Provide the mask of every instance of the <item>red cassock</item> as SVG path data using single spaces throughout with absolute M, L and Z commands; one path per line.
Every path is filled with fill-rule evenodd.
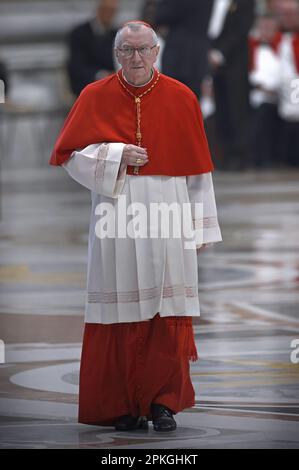
M 133 416 L 145 416 L 151 421 L 151 403 L 157 403 L 165 405 L 175 413 L 195 405 L 195 395 L 190 376 L 190 369 L 189 360 L 194 361 L 198 359 L 192 324 L 192 317 L 160 317 L 158 313 L 151 320 L 138 322 L 110 324 L 85 324 L 80 372 L 79 407 L 79 423 L 107 426 L 113 425 L 118 417 L 129 414 Z
M 80 371 L 79 422 L 88 424 L 113 425 L 119 416 L 129 414 L 135 416 L 143 415 L 151 419 L 150 403 L 158 403 L 166 406 L 176 413 L 195 404 L 195 395 L 190 376 L 189 361 L 198 360 L 191 317 L 161 317 L 158 313 L 149 321 L 107 324 L 85 323 Z M 147 148 L 149 162 L 139 169 L 139 175 L 160 175 L 179 176 L 200 174 L 212 171 L 213 167 L 198 101 L 193 92 L 183 84 L 154 70 L 152 80 L 143 87 L 133 87 L 125 81 L 120 71 L 104 79 L 89 85 L 84 89 L 71 110 L 59 136 L 50 160 L 50 164 L 59 165 L 68 160 L 72 152 L 94 143 L 117 142 L 139 145 Z M 135 167 L 127 167 L 127 173 L 132 175 Z

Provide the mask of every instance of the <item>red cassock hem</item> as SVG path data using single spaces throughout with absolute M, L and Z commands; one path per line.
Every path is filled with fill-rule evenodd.
M 151 421 L 151 403 L 158 403 L 169 407 L 175 414 L 184 409 L 195 405 L 195 395 L 190 376 L 189 360 L 194 361 L 198 359 L 192 323 L 192 317 L 161 317 L 158 312 L 153 319 L 147 321 L 111 324 L 99 324 L 85 323 L 80 371 L 79 410 L 79 423 L 107 426 L 112 426 L 118 417 L 128 414 L 135 416 L 146 416 Z

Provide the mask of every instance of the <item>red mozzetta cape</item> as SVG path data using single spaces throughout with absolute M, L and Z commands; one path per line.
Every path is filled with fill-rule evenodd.
M 150 162 L 139 168 L 139 175 L 158 175 L 183 176 L 199 174 L 209 172 L 214 169 L 210 154 L 198 101 L 194 93 L 187 87 L 178 81 L 155 71 L 150 82 L 142 87 L 135 87 L 127 83 L 122 76 L 121 71 L 103 79 L 89 85 L 83 90 L 73 106 L 66 120 L 54 147 L 49 163 L 53 165 L 60 165 L 68 159 L 73 151 L 81 149 L 91 144 L 118 142 L 137 145 L 136 136 L 137 121 L 136 112 L 136 106 L 134 96 L 138 96 L 149 90 L 141 99 L 141 147 L 146 147 Z M 127 174 L 133 174 L 134 166 L 127 166 Z M 127 90 L 121 84 L 120 80 L 126 86 Z M 130 96 L 128 90 L 135 95 Z M 158 78 L 156 85 L 152 86 Z

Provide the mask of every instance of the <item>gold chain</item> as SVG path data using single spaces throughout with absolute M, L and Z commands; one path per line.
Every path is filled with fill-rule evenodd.
M 152 90 L 159 80 L 160 74 L 158 70 L 158 75 L 155 81 L 151 86 L 151 87 L 141 94 L 137 96 L 134 95 L 123 83 L 119 77 L 118 73 L 116 74 L 118 79 L 120 83 L 127 92 L 134 98 L 136 106 L 136 119 L 137 123 L 136 136 L 136 141 L 138 146 L 141 147 L 142 136 L 141 131 L 141 98 Z M 138 175 L 139 171 L 139 167 L 134 167 L 134 174 Z

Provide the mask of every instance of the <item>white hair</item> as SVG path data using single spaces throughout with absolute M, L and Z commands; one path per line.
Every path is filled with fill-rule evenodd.
M 138 31 L 144 26 L 149 29 L 152 35 L 152 38 L 155 45 L 158 45 L 158 38 L 156 32 L 149 26 L 143 23 L 135 21 L 131 21 L 122 26 L 117 32 L 115 37 L 114 46 L 116 49 L 120 47 L 122 43 L 123 37 L 122 39 L 124 29 L 128 28 L 129 30 L 134 31 Z

